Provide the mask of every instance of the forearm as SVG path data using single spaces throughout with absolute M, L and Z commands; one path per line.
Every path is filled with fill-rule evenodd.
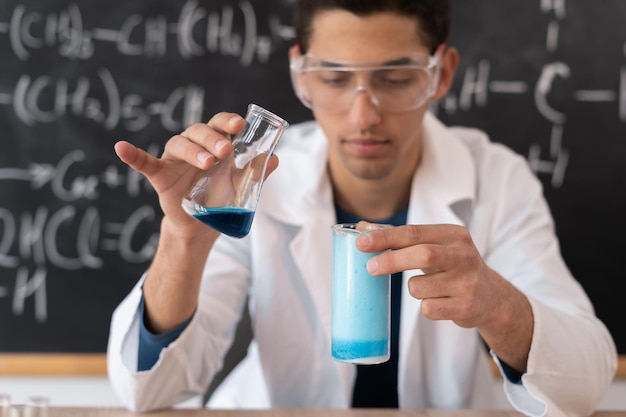
M 191 237 L 182 237 L 165 216 L 162 224 L 158 248 L 143 285 L 146 325 L 153 333 L 160 333 L 168 330 L 182 323 L 190 317 L 196 308 L 205 262 L 212 247 L 219 234 L 213 230 L 198 224 L 199 233 Z
M 524 372 L 527 368 L 527 362 L 532 340 L 534 322 L 532 310 L 527 297 L 506 280 L 501 279 L 500 283 L 503 287 L 499 294 L 507 294 L 499 301 L 497 314 L 492 315 L 495 319 L 485 326 L 478 328 L 485 342 L 494 352 L 500 360 L 519 372 Z

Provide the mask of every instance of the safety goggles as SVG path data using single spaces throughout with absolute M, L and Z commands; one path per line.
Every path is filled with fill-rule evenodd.
M 374 65 L 360 63 L 328 60 L 309 55 L 299 56 L 291 59 L 290 68 L 292 83 L 296 94 L 305 106 L 313 110 L 331 113 L 341 112 L 350 108 L 355 98 L 361 93 L 368 94 L 372 103 L 382 111 L 398 113 L 415 109 L 423 105 L 435 93 L 438 82 L 441 57 L 441 47 L 433 56 L 420 52 Z

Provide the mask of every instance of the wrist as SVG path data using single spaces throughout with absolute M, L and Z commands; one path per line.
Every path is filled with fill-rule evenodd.
M 175 241 L 177 245 L 199 247 L 197 248 L 210 247 L 215 242 L 220 235 L 219 232 L 205 225 L 189 216 L 189 221 L 183 224 L 173 221 L 169 216 L 164 216 L 161 223 L 160 236 L 160 243 Z

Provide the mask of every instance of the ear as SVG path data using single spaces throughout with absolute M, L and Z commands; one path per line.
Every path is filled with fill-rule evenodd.
M 438 100 L 444 97 L 448 92 L 454 80 L 454 76 L 459 62 L 459 54 L 457 49 L 453 47 L 445 47 L 442 53 L 440 68 L 439 81 L 436 91 L 432 99 Z
M 297 57 L 301 56 L 301 52 L 299 44 L 296 43 L 290 47 L 288 54 L 288 56 L 290 60 Z

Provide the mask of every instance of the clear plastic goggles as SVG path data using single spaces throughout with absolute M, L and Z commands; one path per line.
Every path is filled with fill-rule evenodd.
M 423 105 L 435 93 L 439 78 L 440 54 L 429 55 L 421 53 L 414 54 L 375 65 L 370 65 L 348 62 L 327 60 L 308 55 L 299 56 L 291 59 L 290 68 L 292 83 L 296 94 L 305 106 L 313 110 L 331 113 L 341 112 L 350 108 L 355 98 L 360 93 L 368 94 L 372 103 L 382 111 L 398 113 L 415 109 Z

